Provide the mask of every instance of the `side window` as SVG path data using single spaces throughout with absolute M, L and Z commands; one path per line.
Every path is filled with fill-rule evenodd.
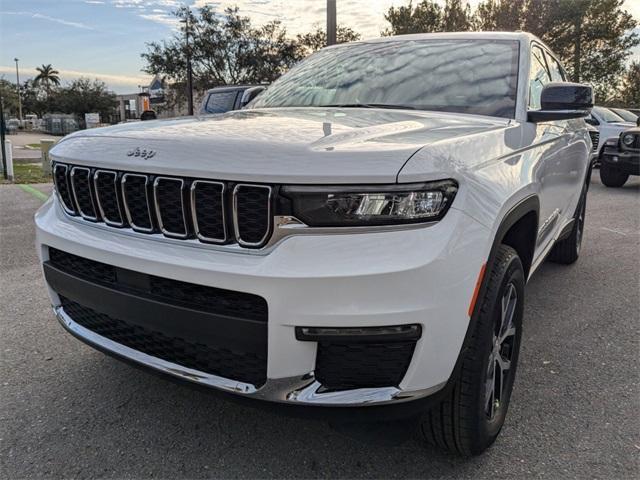
M 551 76 L 551 80 L 554 82 L 562 82 L 566 80 L 564 74 L 563 70 L 561 66 L 557 60 L 549 54 L 546 54 L 547 63 L 549 67 Z
M 543 87 L 552 80 L 548 71 L 542 50 L 538 47 L 534 45 L 531 51 L 531 61 L 529 81 L 529 108 L 535 110 L 540 109 L 540 98 Z
M 224 113 L 234 108 L 235 100 L 237 95 L 237 91 L 230 91 L 226 92 L 212 93 L 209 96 L 205 107 L 206 113 Z

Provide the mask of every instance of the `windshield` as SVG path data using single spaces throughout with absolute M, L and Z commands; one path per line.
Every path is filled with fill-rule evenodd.
M 627 110 L 621 109 L 619 109 L 615 108 L 617 109 L 612 109 L 614 112 L 624 120 L 628 122 L 636 122 L 638 118 L 638 116 L 631 112 Z
M 477 114 L 513 118 L 515 113 L 518 63 L 518 42 L 491 40 L 434 40 L 393 40 L 381 42 L 350 44 L 322 50 L 308 58 L 278 80 L 252 104 L 250 108 L 293 107 L 362 106 L 430 110 Z
M 621 122 L 625 122 L 625 120 L 611 110 L 607 108 L 602 107 L 594 106 L 592 110 L 596 113 L 597 116 L 605 122 L 608 123 Z

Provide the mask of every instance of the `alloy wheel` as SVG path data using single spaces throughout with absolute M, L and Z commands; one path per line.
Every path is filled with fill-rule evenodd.
M 485 387 L 485 413 L 490 420 L 494 419 L 498 411 L 506 403 L 507 387 L 512 372 L 511 367 L 511 360 L 513 355 L 516 332 L 514 321 L 518 299 L 517 291 L 515 285 L 510 282 L 505 288 L 500 307 L 500 316 L 496 321 L 493 335 L 491 352 L 489 354 Z

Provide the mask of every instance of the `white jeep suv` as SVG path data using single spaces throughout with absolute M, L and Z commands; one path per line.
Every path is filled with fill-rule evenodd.
M 51 152 L 56 193 L 36 214 L 37 242 L 51 301 L 60 323 L 73 335 L 104 352 L 190 382 L 248 398 L 300 407 L 309 412 L 346 412 L 350 419 L 363 414 L 418 415 L 421 434 L 431 443 L 467 455 L 480 453 L 494 441 L 505 419 L 517 365 L 527 280 L 546 257 L 567 265 L 578 258 L 583 230 L 591 144 L 584 119 L 592 104 L 591 88 L 566 82 L 562 68 L 547 46 L 525 32 L 406 35 L 334 46 L 315 53 L 269 87 L 246 109 L 212 117 L 152 121 L 77 132 L 61 140 Z

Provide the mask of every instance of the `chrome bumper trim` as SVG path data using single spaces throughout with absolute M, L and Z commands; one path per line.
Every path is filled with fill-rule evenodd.
M 312 372 L 302 376 L 277 379 L 268 379 L 264 386 L 257 388 L 251 384 L 240 382 L 192 369 L 151 356 L 113 341 L 97 334 L 75 322 L 64 310 L 62 306 L 54 307 L 54 313 L 63 327 L 69 332 L 90 345 L 113 353 L 126 359 L 172 376 L 201 385 L 248 397 L 267 401 L 291 404 L 315 406 L 346 406 L 353 407 L 371 405 L 394 404 L 426 397 L 437 392 L 445 386 L 446 382 L 418 391 L 404 391 L 396 387 L 366 388 L 342 391 L 322 392 L 322 385 L 316 381 Z

